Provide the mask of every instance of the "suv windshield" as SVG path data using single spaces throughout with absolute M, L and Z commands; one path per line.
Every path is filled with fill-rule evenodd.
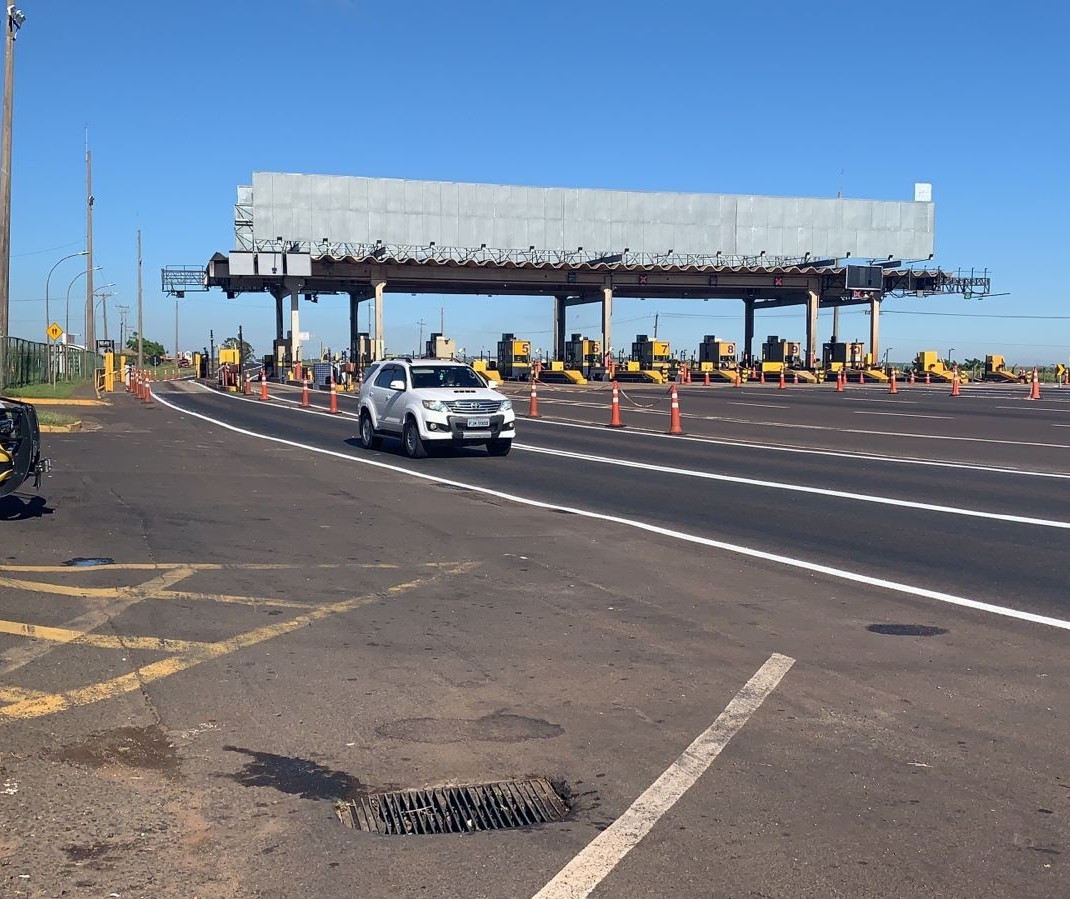
M 462 365 L 437 365 L 417 366 L 413 365 L 410 369 L 413 389 L 434 388 L 481 388 L 485 386 L 481 379 L 472 369 Z

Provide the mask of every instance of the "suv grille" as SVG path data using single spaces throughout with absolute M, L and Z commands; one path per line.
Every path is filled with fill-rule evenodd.
M 499 411 L 501 401 L 489 400 L 463 399 L 461 400 L 446 400 L 445 404 L 451 412 L 460 413 L 494 413 Z

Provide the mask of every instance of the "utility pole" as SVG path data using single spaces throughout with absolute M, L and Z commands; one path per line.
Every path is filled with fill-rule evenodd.
M 174 352 L 173 357 L 177 364 L 179 337 L 179 299 L 176 295 L 175 302 L 175 333 Z
M 120 354 L 125 353 L 126 341 L 126 325 L 127 315 L 130 310 L 129 306 L 121 305 L 117 307 L 120 315 Z
M 7 339 L 9 335 L 10 265 L 10 227 L 12 148 L 14 55 L 16 36 L 25 19 L 24 14 L 12 4 L 8 3 L 5 27 L 5 67 L 2 124 L 2 136 L 0 140 L 0 388 L 5 383 Z
M 416 356 L 419 358 L 424 351 L 423 340 L 423 329 L 426 324 L 424 320 L 420 319 L 417 323 L 419 327 L 419 336 Z
M 653 338 L 657 339 L 658 325 L 659 313 L 655 313 L 654 320 Z
M 142 369 L 144 365 L 143 350 L 143 315 L 142 292 L 142 263 L 141 232 L 138 228 L 137 235 L 137 298 L 138 320 L 138 343 L 137 348 L 138 368 Z
M 245 372 L 245 358 L 244 347 L 243 328 L 241 324 L 239 324 L 238 336 L 239 348 L 239 380 Z
M 91 158 L 88 142 L 88 129 L 86 129 L 86 219 L 87 223 L 86 238 L 87 267 L 86 300 L 86 349 L 95 353 L 95 319 L 93 273 L 93 244 L 92 215 L 94 200 L 92 193 Z

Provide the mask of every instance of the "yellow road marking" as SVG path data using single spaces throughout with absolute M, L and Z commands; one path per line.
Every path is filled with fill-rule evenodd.
M 263 598 L 254 596 L 250 596 L 171 590 L 160 590 L 147 599 L 160 599 L 185 600 L 225 603 L 258 606 L 273 606 L 298 609 L 309 609 L 316 608 L 319 604 L 301 601 Z
M 122 589 L 129 591 L 64 624 L 66 628 L 84 633 L 92 632 L 145 597 L 140 590 L 152 592 L 169 587 L 189 577 L 191 571 L 188 566 L 179 566 L 140 585 Z M 0 675 L 5 674 L 24 666 L 51 651 L 53 647 L 46 641 L 29 644 L 7 651 L 0 667 Z
M 0 722 L 38 718 L 139 690 L 146 684 L 162 679 L 205 662 L 284 635 L 317 621 L 393 597 L 435 581 L 444 573 L 454 575 L 461 574 L 475 567 L 475 563 L 440 563 L 435 565 L 439 572 L 425 578 L 417 578 L 378 592 L 319 607 L 293 619 L 264 626 L 226 640 L 205 644 L 184 655 L 178 655 L 143 666 L 128 674 L 73 690 L 37 697 L 0 707 Z
M 67 628 L 36 625 L 17 621 L 0 620 L 0 634 L 9 634 L 58 643 L 74 643 L 109 649 L 146 649 L 173 652 L 185 652 L 212 644 L 162 638 L 96 634 Z
M 0 702 L 9 703 L 43 698 L 48 695 L 46 692 L 16 687 L 7 687 L 0 685 Z
M 62 573 L 75 574 L 80 572 L 110 570 L 127 570 L 131 571 L 148 570 L 168 571 L 181 568 L 196 571 L 242 571 L 291 570 L 301 568 L 313 570 L 342 569 L 397 570 L 402 566 L 392 563 L 365 563 L 348 562 L 311 565 L 299 563 L 120 563 L 94 566 L 40 565 L 20 565 L 0 564 L 0 571 L 31 573 Z M 447 562 L 427 562 L 408 567 L 444 568 L 454 564 Z
M 110 587 L 106 588 L 96 588 L 46 583 L 0 576 L 0 587 L 5 587 L 39 593 L 53 594 L 81 598 L 116 598 L 120 596 L 119 588 Z

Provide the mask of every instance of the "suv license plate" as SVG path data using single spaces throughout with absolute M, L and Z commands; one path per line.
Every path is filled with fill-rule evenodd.
M 465 426 L 469 429 L 486 429 L 490 427 L 490 421 L 489 417 L 483 417 L 479 418 L 468 418 Z

